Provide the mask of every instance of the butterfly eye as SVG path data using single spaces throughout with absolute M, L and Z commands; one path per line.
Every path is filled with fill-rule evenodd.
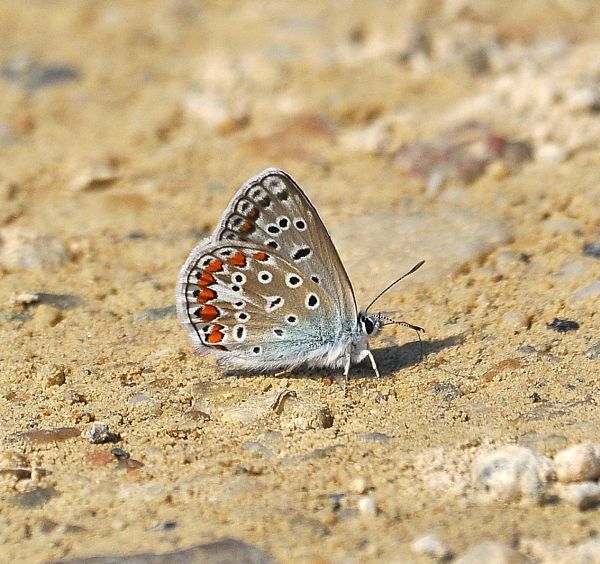
M 366 317 L 365 317 L 363 321 L 364 328 L 367 335 L 371 335 L 372 334 L 374 329 L 374 325 L 370 318 Z

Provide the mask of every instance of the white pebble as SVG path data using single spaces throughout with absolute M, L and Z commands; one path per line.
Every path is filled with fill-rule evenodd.
M 412 542 L 411 549 L 415 554 L 423 554 L 438 560 L 449 560 L 452 556 L 452 552 L 446 545 L 441 542 L 435 533 L 430 533 L 419 537 Z
M 581 443 L 560 451 L 556 455 L 554 460 L 557 479 L 561 482 L 575 482 L 580 481 L 595 480 L 600 477 L 600 445 L 596 445 L 591 443 Z
M 507 502 L 522 499 L 540 502 L 544 494 L 548 480 L 552 473 L 552 461 L 546 457 L 529 448 L 513 445 L 508 445 L 480 455 L 474 462 L 472 468 L 474 480 L 484 487 L 492 497 L 498 500 Z
M 594 507 L 600 503 L 600 486 L 595 482 L 589 481 L 578 483 L 565 486 L 562 496 L 566 501 L 581 510 L 585 510 Z
M 351 491 L 358 494 L 365 494 L 368 488 L 368 482 L 363 478 L 360 477 L 355 479 L 351 482 L 350 487 Z
M 568 156 L 568 151 L 564 148 L 554 143 L 545 143 L 536 148 L 535 155 L 536 160 L 546 163 L 553 164 L 559 164 L 565 161 Z
M 0 230 L 0 266 L 8 271 L 33 270 L 39 268 L 46 270 L 53 270 L 67 262 L 69 257 L 66 247 L 56 238 L 35 232 L 14 227 L 8 227 Z
M 566 107 L 573 112 L 586 112 L 590 111 L 595 107 L 596 107 L 599 101 L 599 97 L 596 91 L 590 88 L 580 88 L 570 92 L 566 95 L 565 102 Z
M 373 516 L 377 515 L 377 507 L 375 501 L 373 497 L 369 495 L 364 495 L 359 498 L 357 505 L 359 511 L 362 515 Z

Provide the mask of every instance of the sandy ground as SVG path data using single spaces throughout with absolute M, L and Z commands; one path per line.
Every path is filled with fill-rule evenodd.
M 600 296 L 600 12 L 595 1 L 520 2 L 508 11 L 495 1 L 305 3 L 154 1 L 139 3 L 3 1 L 0 12 L 0 561 L 43 562 L 89 556 L 162 553 L 226 539 L 239 540 L 280 562 L 426 562 L 432 559 L 411 543 L 424 534 L 435 535 L 438 559 L 459 557 L 486 540 L 500 543 L 482 547 L 488 561 L 576 561 L 588 546 L 597 560 L 600 510 L 593 498 L 584 510 L 572 503 L 553 473 L 495 499 L 476 460 L 490 450 L 516 444 L 552 459 L 563 449 L 583 441 L 599 442 Z M 423 360 L 413 332 L 390 328 L 373 344 L 383 377 L 377 381 L 367 365 L 353 368 L 347 396 L 336 370 L 283 376 L 223 374 L 210 357 L 196 357 L 174 314 L 174 287 L 179 268 L 197 241 L 211 232 L 233 193 L 245 180 L 270 165 L 286 169 L 304 187 L 333 233 L 362 304 L 419 259 L 427 265 L 380 302 L 383 309 L 427 329 Z M 275 410 L 270 405 L 282 390 L 295 391 Z

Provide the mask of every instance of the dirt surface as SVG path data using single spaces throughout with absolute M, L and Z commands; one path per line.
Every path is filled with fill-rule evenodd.
M 425 562 L 431 559 L 412 543 L 423 534 L 434 534 L 450 559 L 487 540 L 498 541 L 510 554 L 542 562 L 567 561 L 600 531 L 600 510 L 595 502 L 578 509 L 550 473 L 533 493 L 523 486 L 511 499 L 490 499 L 484 472 L 477 473 L 476 459 L 491 450 L 516 443 L 552 459 L 563 449 L 584 441 L 599 442 L 600 290 L 600 11 L 595 1 L 522 1 L 505 11 L 503 2 L 436 1 L 321 3 L 149 1 L 136 3 L 3 1 L 0 12 L 0 561 L 43 562 L 87 556 L 167 552 L 225 539 L 238 539 L 282 562 Z M 174 313 L 176 276 L 197 241 L 211 232 L 232 195 L 246 179 L 270 166 L 286 169 L 305 189 L 333 234 L 362 304 L 420 259 L 427 265 L 379 303 L 383 309 L 427 329 L 422 361 L 414 332 L 390 327 L 372 344 L 383 378 L 375 379 L 368 365 L 353 368 L 346 397 L 338 371 L 300 372 L 287 376 L 225 375 L 210 357 L 196 356 Z

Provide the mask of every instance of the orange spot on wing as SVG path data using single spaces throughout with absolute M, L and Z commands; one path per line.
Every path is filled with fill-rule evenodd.
M 252 228 L 252 223 L 248 222 L 244 222 L 240 228 L 240 231 L 244 233 L 245 233 L 249 232 Z
M 206 287 L 212 284 L 216 283 L 216 279 L 208 272 L 203 272 L 201 276 L 197 281 L 197 285 L 201 287 Z
M 223 266 L 223 261 L 222 261 L 218 259 L 213 259 L 205 268 L 205 270 L 210 273 L 216 272 L 220 272 L 222 270 Z
M 259 261 L 263 262 L 267 260 L 268 260 L 269 256 L 265 253 L 261 251 L 260 251 L 253 253 L 253 258 Z
M 220 316 L 220 312 L 215 306 L 211 305 L 206 305 L 201 308 L 200 315 L 200 319 L 204 322 L 210 322 Z
M 215 324 L 212 328 L 210 333 L 207 339 L 208 343 L 213 344 L 217 344 L 224 340 L 224 335 L 221 330 L 224 326 L 219 324 Z
M 217 297 L 217 293 L 213 290 L 209 288 L 204 287 L 199 291 L 198 298 L 198 302 L 201 303 L 205 303 Z
M 239 251 L 232 256 L 228 259 L 228 262 L 233 265 L 239 267 L 245 267 L 246 265 L 246 257 Z
M 255 219 L 257 218 L 259 214 L 257 209 L 255 208 L 251 209 L 246 215 L 249 219 Z

